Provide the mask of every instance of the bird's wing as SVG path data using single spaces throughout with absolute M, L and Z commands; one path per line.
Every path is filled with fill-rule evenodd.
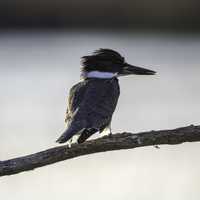
M 113 113 L 116 107 L 119 95 L 119 90 L 118 81 L 119 80 L 115 79 L 110 80 L 106 79 L 107 80 L 99 80 L 91 81 L 89 85 L 87 86 L 89 86 L 85 92 L 84 98 L 80 105 L 80 108 L 77 113 L 77 118 L 80 119 L 78 118 L 83 119 L 82 118 L 86 119 L 86 128 L 95 128 L 99 130 L 103 126 L 110 123 L 111 118 Z
M 75 94 L 68 107 L 71 112 L 71 118 L 67 130 L 63 134 L 57 141 L 61 143 L 65 142 L 69 139 L 74 135 L 88 128 L 94 128 L 98 130 L 105 126 L 109 124 L 116 106 L 118 100 L 119 94 L 119 88 L 118 84 L 117 79 L 107 80 L 95 80 L 85 81 L 84 85 L 81 86 L 82 88 L 77 87 L 74 93 Z
M 75 113 L 75 112 L 80 105 L 82 100 L 83 100 L 83 97 L 85 92 L 87 88 L 86 86 L 86 82 L 82 82 L 84 81 L 80 82 L 72 87 L 70 90 L 69 96 L 67 102 L 67 108 L 65 117 L 65 121 L 68 125 L 69 124 L 73 117 Z

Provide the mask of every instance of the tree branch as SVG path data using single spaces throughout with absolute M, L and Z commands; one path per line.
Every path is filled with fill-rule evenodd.
M 19 173 L 25 171 L 32 170 L 36 168 L 55 163 L 61 161 L 84 155 L 101 152 L 124 149 L 129 149 L 146 146 L 168 144 L 179 144 L 185 142 L 191 142 L 200 141 L 200 126 L 195 126 L 191 125 L 191 126 L 184 127 L 172 130 L 161 130 L 155 131 L 145 132 L 134 134 L 125 132 L 112 135 L 111 137 L 107 136 L 94 140 L 88 141 L 82 144 L 73 144 L 71 148 L 68 148 L 66 145 L 53 148 L 33 154 L 4 161 L 0 161 L 0 176 L 10 175 Z

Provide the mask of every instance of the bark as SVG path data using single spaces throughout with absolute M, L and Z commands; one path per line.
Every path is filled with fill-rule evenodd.
M 163 130 L 144 132 L 135 134 L 126 132 L 122 133 L 115 134 L 111 136 L 105 136 L 101 138 L 93 140 L 88 141 L 82 144 L 74 144 L 69 148 L 65 145 L 49 149 L 29 155 L 8 160 L 0 161 L 0 176 L 16 174 L 21 172 L 30 170 L 61 161 L 84 155 L 101 152 L 117 150 L 124 149 L 132 149 L 137 147 L 150 146 L 154 146 L 158 148 L 157 144 L 158 145 L 168 144 L 171 145 L 180 144 L 184 142 L 191 142 L 200 141 L 200 126 L 190 125 L 192 126 L 183 127 L 171 130 Z

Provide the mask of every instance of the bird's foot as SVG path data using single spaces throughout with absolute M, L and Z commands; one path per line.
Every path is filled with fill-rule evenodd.
M 73 138 L 72 138 L 66 143 L 68 144 L 66 144 L 68 148 L 71 148 L 73 142 Z
M 109 132 L 108 137 L 112 138 L 111 137 L 113 136 L 112 132 Z

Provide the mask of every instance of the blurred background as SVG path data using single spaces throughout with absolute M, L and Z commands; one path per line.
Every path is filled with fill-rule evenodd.
M 85 1 L 77 0 L 72 1 L 58 0 L 26 0 L 28 1 L 20 0 L 15 1 L 7 0 L 8 1 L 2 0 L 0 4 L 0 25 L 4 28 L 20 28 L 66 28 L 104 28 L 106 27 L 111 29 L 116 28 L 149 28 L 156 27 L 174 29 L 199 29 L 200 23 L 199 2 L 196 0 L 161 0 L 163 1 L 155 0 L 133 0 L 135 1 L 127 0 L 123 1 L 117 0 L 83 0 Z
M 154 70 L 158 72 L 156 76 L 131 76 L 120 79 L 121 93 L 119 103 L 113 118 L 112 128 L 114 133 L 126 131 L 135 132 L 163 129 L 170 129 L 193 124 L 198 125 L 200 113 L 199 105 L 200 99 L 199 88 L 200 62 L 199 58 L 200 46 L 200 21 L 199 2 L 195 0 L 165 0 L 161 1 L 155 0 L 131 0 L 121 1 L 91 0 L 79 1 L 28 0 L 6 1 L 1 0 L 0 5 L 0 135 L 0 161 L 40 151 L 56 146 L 55 141 L 64 129 L 64 117 L 68 92 L 71 86 L 80 80 L 80 57 L 86 55 L 99 48 L 111 48 L 120 52 L 129 63 Z M 68 198 L 74 200 L 82 198 L 86 200 L 116 199 L 163 200 L 200 200 L 200 172 L 199 143 L 186 143 L 179 145 L 171 146 L 165 145 L 158 149 L 150 147 L 101 153 L 77 158 L 16 175 L 0 178 L 0 193 L 2 198 L 6 200 L 45 199 L 51 200 Z

